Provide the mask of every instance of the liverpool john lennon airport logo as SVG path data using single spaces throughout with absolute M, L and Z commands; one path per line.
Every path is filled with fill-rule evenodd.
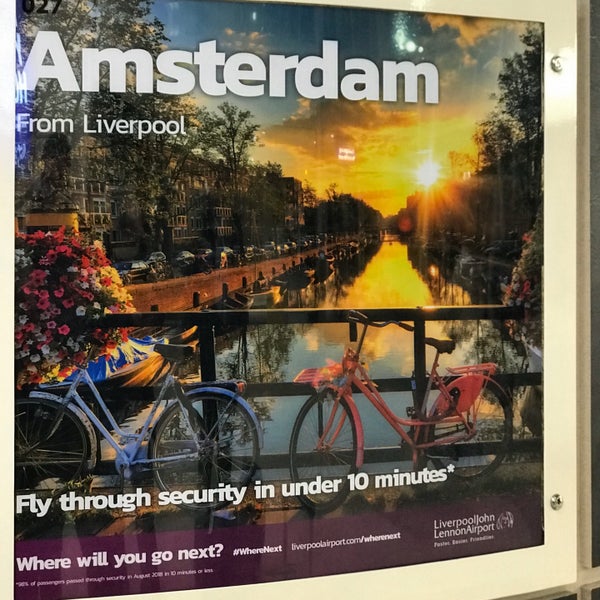
M 512 528 L 514 524 L 514 516 L 509 510 L 497 515 L 486 513 L 477 513 L 467 517 L 448 519 L 434 519 L 433 526 L 434 547 L 438 547 L 487 541 L 494 539 L 495 532 Z

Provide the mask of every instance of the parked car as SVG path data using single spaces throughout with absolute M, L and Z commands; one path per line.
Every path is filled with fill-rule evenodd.
M 274 241 L 270 241 L 263 244 L 262 249 L 266 258 L 272 258 L 278 255 L 279 254 L 277 246 Z
M 254 260 L 257 261 L 261 261 L 265 259 L 266 258 L 266 254 L 265 250 L 261 247 L 255 246 L 253 246 Z
M 300 238 L 300 239 L 297 244 L 297 249 L 300 251 L 304 251 L 308 250 L 311 246 L 310 241 L 308 238 Z
M 201 250 L 195 254 L 194 273 L 201 273 L 210 274 L 214 265 L 213 260 L 213 254 L 212 250 L 205 252 Z
M 166 262 L 167 258 L 164 252 L 160 251 L 155 251 L 150 254 L 147 259 L 146 262 L 150 263 L 157 262 Z
M 121 278 L 124 284 L 129 284 L 143 282 L 152 282 L 157 281 L 158 277 L 156 271 L 151 264 L 142 260 L 135 260 L 131 261 L 123 261 L 117 262 L 114 266 Z
M 237 266 L 238 262 L 236 254 L 232 248 L 227 246 L 221 246 L 216 248 L 215 253 L 215 267 L 220 268 L 230 267 L 233 266 Z
M 155 251 L 150 254 L 146 262 L 153 267 L 157 275 L 158 279 L 164 279 L 172 277 L 172 270 L 171 266 L 167 260 L 165 253 L 160 251 Z
M 256 246 L 252 245 L 247 245 L 242 248 L 243 258 L 246 262 L 252 262 L 258 258 L 257 254 L 257 250 Z
M 214 251 L 210 248 L 200 248 L 196 253 L 196 257 L 203 257 L 209 264 L 214 265 Z
M 178 253 L 175 257 L 174 262 L 175 266 L 179 268 L 184 275 L 188 275 L 193 273 L 196 260 L 195 256 L 191 251 L 183 250 Z

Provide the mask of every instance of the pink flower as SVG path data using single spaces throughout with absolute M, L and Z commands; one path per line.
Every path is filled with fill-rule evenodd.
M 52 249 L 51 249 L 47 252 L 46 256 L 42 257 L 39 262 L 44 265 L 52 265 L 56 260 L 56 251 Z
M 50 302 L 46 299 L 48 298 L 42 298 L 37 302 L 36 306 L 41 310 L 45 310 L 49 308 L 50 306 Z
M 104 351 L 109 350 L 126 338 L 127 333 L 118 329 L 100 334 L 95 330 L 90 330 L 90 320 L 110 308 L 114 311 L 126 310 L 132 307 L 119 280 L 113 281 L 111 277 L 101 273 L 102 267 L 111 265 L 99 243 L 92 246 L 83 245 L 77 234 L 67 234 L 63 229 L 56 232 L 45 233 L 40 231 L 30 234 L 17 234 L 17 259 L 27 258 L 30 269 L 17 269 L 16 276 L 17 304 L 15 335 L 16 356 L 23 360 L 23 365 L 17 376 L 17 387 L 42 381 L 59 381 L 72 372 L 74 366 L 87 358 L 87 349 L 92 338 L 101 342 Z M 76 312 L 84 318 L 69 322 Z M 94 282 L 100 282 L 100 290 Z
M 34 269 L 30 274 L 30 279 L 33 284 L 38 286 L 43 284 L 45 282 L 47 275 L 46 271 L 39 269 Z

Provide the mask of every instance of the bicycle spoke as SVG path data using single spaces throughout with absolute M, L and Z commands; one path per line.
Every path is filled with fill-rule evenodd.
M 302 503 L 310 510 L 316 512 L 325 512 L 334 509 L 343 502 L 348 492 L 348 474 L 355 472 L 357 447 L 355 423 L 345 400 L 336 401 L 333 392 L 329 391 L 310 397 L 302 407 L 293 428 L 290 444 L 290 471 L 293 482 L 310 482 L 320 476 L 324 479 L 341 479 L 342 483 L 336 493 L 302 493 L 299 497 Z
M 468 411 L 459 416 L 454 415 L 442 420 L 433 426 L 433 441 L 436 445 L 428 450 L 427 454 L 438 467 L 447 469 L 456 476 L 468 478 L 491 472 L 500 465 L 507 450 L 511 426 L 510 409 L 508 398 L 503 397 L 500 390 L 490 385 L 483 389 Z
M 34 489 L 47 480 L 52 480 L 55 486 L 78 477 L 83 471 L 90 448 L 88 437 L 80 418 L 68 407 L 63 407 L 57 402 L 41 398 L 17 399 L 15 414 L 15 488 L 20 489 Z
M 211 394 L 197 394 L 192 404 L 196 413 L 194 420 L 195 431 L 182 414 L 180 406 L 177 402 L 167 409 L 156 426 L 150 445 L 150 456 L 156 460 L 155 473 L 158 485 L 164 490 L 217 488 L 220 484 L 242 486 L 249 482 L 256 468 L 258 453 L 258 435 L 253 421 L 242 405 L 228 397 Z M 190 508 L 214 508 L 226 504 L 215 502 L 201 505 L 189 505 Z M 184 447 L 188 452 L 181 460 L 161 462 L 166 457 L 172 459 L 182 452 Z M 207 425 L 209 419 L 215 421 Z

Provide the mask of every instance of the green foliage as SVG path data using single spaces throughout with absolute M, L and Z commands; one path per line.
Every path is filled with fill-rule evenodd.
M 251 243 L 256 243 L 258 239 L 266 240 L 274 237 L 273 232 L 285 221 L 286 203 L 286 192 L 281 165 L 269 162 L 265 164 L 255 163 L 248 165 L 247 174 L 247 187 L 241 206 L 236 207 L 246 212 L 247 230 L 246 235 Z
M 332 233 L 348 233 L 352 234 L 379 230 L 383 218 L 380 212 L 367 205 L 364 201 L 356 198 L 349 194 L 342 193 L 331 196 L 329 200 L 322 202 L 314 207 L 305 207 L 305 222 L 308 230 L 312 231 Z
M 242 177 L 249 162 L 249 151 L 257 143 L 256 134 L 260 126 L 253 122 L 253 114 L 249 111 L 243 110 L 227 102 L 224 102 L 218 106 L 218 112 L 211 112 L 203 108 L 200 116 L 201 126 L 199 143 L 205 157 L 216 162 L 223 161 L 228 170 L 229 179 L 228 183 L 231 189 L 235 193 L 239 192 L 242 184 Z
M 523 51 L 503 60 L 503 66 L 498 78 L 499 92 L 496 107 L 485 120 L 479 123 L 474 138 L 478 148 L 478 172 L 497 175 L 501 193 L 528 215 L 531 225 L 542 201 L 542 156 L 543 152 L 542 83 L 543 62 L 542 33 L 539 27 L 532 26 L 520 37 L 524 47 Z M 518 199 L 514 198 L 513 190 L 505 187 L 507 174 L 518 180 Z

